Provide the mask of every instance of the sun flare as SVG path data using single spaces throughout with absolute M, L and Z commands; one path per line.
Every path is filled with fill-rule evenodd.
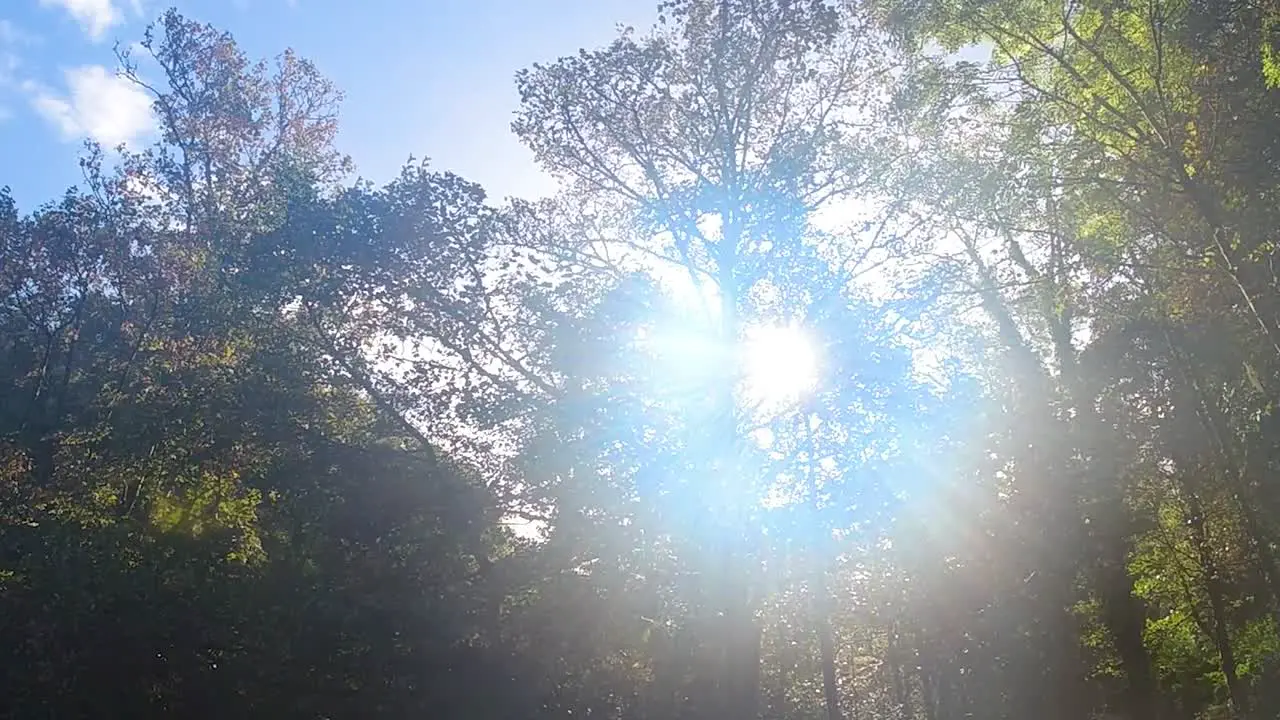
M 747 331 L 742 350 L 745 393 L 750 403 L 763 406 L 777 406 L 797 401 L 814 388 L 819 376 L 819 358 L 813 341 L 803 329 L 792 325 L 755 327 Z

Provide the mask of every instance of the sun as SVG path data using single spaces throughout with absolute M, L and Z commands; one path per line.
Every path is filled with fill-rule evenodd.
M 819 356 L 813 340 L 803 328 L 793 325 L 772 325 L 749 328 L 746 332 L 741 349 L 745 399 L 751 405 L 766 408 L 775 408 L 796 402 L 814 389 L 819 377 Z

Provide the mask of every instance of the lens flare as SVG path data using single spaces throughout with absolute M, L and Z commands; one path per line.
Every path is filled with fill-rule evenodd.
M 746 332 L 742 348 L 742 366 L 744 374 L 744 393 L 748 402 L 766 409 L 779 407 L 798 401 L 815 387 L 819 374 L 819 358 L 813 341 L 803 329 L 792 325 L 780 326 L 764 326 L 752 328 Z

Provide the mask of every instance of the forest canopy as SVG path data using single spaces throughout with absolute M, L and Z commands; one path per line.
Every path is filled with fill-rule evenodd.
M 1265 719 L 1280 715 L 1280 4 L 1260 0 L 662 0 L 653 28 L 519 70 L 513 131 L 558 183 L 551 198 L 496 200 L 471 181 L 414 159 L 388 184 L 364 181 L 336 143 L 342 93 L 314 64 L 290 51 L 264 60 L 249 57 L 228 33 L 170 10 L 120 56 L 120 76 L 148 94 L 161 131 L 150 147 L 85 147 L 83 184 L 29 212 L 0 191 L 0 718 L 381 718 L 686 720 Z

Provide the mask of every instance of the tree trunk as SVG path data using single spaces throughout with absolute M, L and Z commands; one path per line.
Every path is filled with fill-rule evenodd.
M 1205 527 L 1203 506 L 1195 492 L 1189 492 L 1188 509 L 1192 540 L 1205 577 L 1205 587 L 1211 611 L 1210 626 L 1212 640 L 1220 656 L 1220 664 L 1228 690 L 1233 718 L 1243 718 L 1247 715 L 1248 699 L 1244 687 L 1239 678 L 1237 663 L 1231 643 L 1226 613 L 1226 602 L 1222 578 L 1210 548 Z
M 752 619 L 739 617 L 730 620 L 732 636 L 726 645 L 730 648 L 730 655 L 727 660 L 724 702 L 725 713 L 722 717 L 742 718 L 746 720 L 756 720 L 759 716 L 760 656 L 760 637 L 758 627 Z
M 827 595 L 824 588 L 820 590 L 822 594 L 818 601 L 817 623 L 823 676 L 823 689 L 827 720 L 842 720 L 839 691 L 837 681 L 835 655 L 833 634 L 829 619 Z
M 926 669 L 926 662 L 922 661 L 918 668 L 917 676 L 921 689 L 922 701 L 921 706 L 925 720 L 939 720 L 938 699 L 938 694 L 937 690 L 938 680 L 934 671 Z
M 717 708 L 715 718 L 740 718 L 744 720 L 758 720 L 759 714 L 760 663 L 761 645 L 760 629 L 751 609 L 750 598 L 751 574 L 742 553 L 735 552 L 734 542 L 725 542 L 725 547 L 720 549 L 723 575 L 718 587 L 721 594 L 718 604 L 721 609 L 720 625 L 720 668 L 716 698 L 710 707 Z M 735 533 L 730 538 L 741 537 Z
M 1127 682 L 1124 698 L 1124 711 L 1131 720 L 1156 720 L 1160 717 L 1158 689 L 1149 654 L 1144 641 L 1145 611 L 1140 600 L 1134 596 L 1132 579 L 1127 571 L 1122 552 L 1120 557 L 1107 558 L 1099 572 L 1098 585 L 1101 597 L 1103 619 L 1109 630 L 1116 648 Z
M 909 689 L 902 670 L 902 648 L 896 624 L 890 628 L 888 646 L 888 666 L 890 681 L 894 695 L 894 699 L 899 708 L 900 716 L 903 720 L 914 720 L 914 707 Z

